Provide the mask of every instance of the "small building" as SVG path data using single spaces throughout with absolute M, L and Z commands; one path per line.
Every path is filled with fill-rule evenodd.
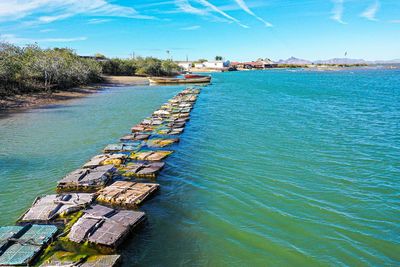
M 241 62 L 231 62 L 231 67 L 237 69 L 242 69 L 244 68 L 244 64 Z
M 195 63 L 194 66 L 196 69 L 200 69 L 205 68 L 205 67 L 204 63 Z
M 205 61 L 207 62 L 203 62 L 203 64 L 205 68 L 214 69 L 220 69 L 229 68 L 230 64 L 230 62 L 228 61 Z
M 179 61 L 175 63 L 179 64 L 177 65 L 180 67 L 185 71 L 190 71 L 191 67 L 192 69 L 193 63 L 192 61 Z
M 274 68 L 278 66 L 279 65 L 271 61 L 252 61 L 251 62 L 247 62 L 239 63 L 241 62 L 236 62 L 232 65 L 235 66 L 236 68 L 247 69 L 263 69 Z
M 230 61 L 204 61 L 206 62 L 199 63 L 195 63 L 194 66 L 197 69 L 203 69 L 220 70 L 225 70 L 229 68 L 231 64 L 230 65 Z

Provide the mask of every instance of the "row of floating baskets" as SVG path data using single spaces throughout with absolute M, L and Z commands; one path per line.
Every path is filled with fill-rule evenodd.
M 114 266 L 120 262 L 120 256 L 115 254 L 116 250 L 134 228 L 145 220 L 145 213 L 138 210 L 138 206 L 159 188 L 159 184 L 141 178 L 154 179 L 166 164 L 162 161 L 173 153 L 172 147 L 179 143 L 178 135 L 182 134 L 201 89 L 189 88 L 182 91 L 163 105 L 150 116 L 131 128 L 131 133 L 120 138 L 119 143 L 107 145 L 101 154 L 94 156 L 80 168 L 68 174 L 57 183 L 57 194 L 46 195 L 36 198 L 31 207 L 18 220 L 16 226 L 8 226 L 0 227 L 0 266 L 29 266 L 36 262 L 42 266 L 79 266 L 83 267 L 96 266 Z

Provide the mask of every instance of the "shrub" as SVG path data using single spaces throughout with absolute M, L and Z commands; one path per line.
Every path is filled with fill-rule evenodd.
M 101 80 L 101 67 L 99 63 L 92 59 L 81 58 L 74 52 L 70 49 L 64 48 L 42 49 L 36 45 L 29 45 L 23 48 L 7 43 L 0 43 L 0 95 L 10 95 L 35 91 L 43 91 L 50 92 L 56 89 L 64 89 Z

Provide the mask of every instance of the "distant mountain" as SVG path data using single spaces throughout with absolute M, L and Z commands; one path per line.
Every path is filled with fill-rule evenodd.
M 384 60 L 370 61 L 367 63 L 376 64 L 400 64 L 400 59 L 394 59 L 392 60 Z
M 321 60 L 315 61 L 312 63 L 317 64 L 349 64 L 347 65 L 356 64 L 400 64 L 400 59 L 388 60 L 381 60 L 371 61 L 367 61 L 363 59 L 359 59 L 339 58 L 333 58 L 335 59 Z
M 333 65 L 345 64 L 347 65 L 358 64 L 400 64 L 400 59 L 389 60 L 385 60 L 367 61 L 363 59 L 340 58 L 334 58 L 325 60 L 321 60 L 311 61 L 304 59 L 300 59 L 295 57 L 291 57 L 283 61 L 282 59 L 274 63 L 280 64 L 297 65 L 322 64 Z
M 322 60 L 314 61 L 314 64 L 351 64 L 365 64 L 367 63 L 365 60 L 361 59 L 340 58 L 339 58 L 332 58 L 334 59 Z
M 276 63 L 280 64 L 284 64 L 299 65 L 303 65 L 312 64 L 312 62 L 304 59 L 294 58 L 296 57 L 291 57 L 285 60 L 280 60 Z

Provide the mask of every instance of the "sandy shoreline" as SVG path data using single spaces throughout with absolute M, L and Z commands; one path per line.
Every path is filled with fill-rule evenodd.
M 149 85 L 149 81 L 147 77 L 131 76 L 104 76 L 105 84 L 105 86 L 120 86 L 139 85 Z
M 7 97 L 3 99 L 0 99 L 0 113 L 6 113 L 41 107 L 56 104 L 60 104 L 101 91 L 104 87 L 123 86 L 143 85 L 147 85 L 150 83 L 146 77 L 120 76 L 104 76 L 105 82 L 103 83 L 69 89 L 68 91 L 58 91 L 50 94 L 44 93 L 37 93 Z

